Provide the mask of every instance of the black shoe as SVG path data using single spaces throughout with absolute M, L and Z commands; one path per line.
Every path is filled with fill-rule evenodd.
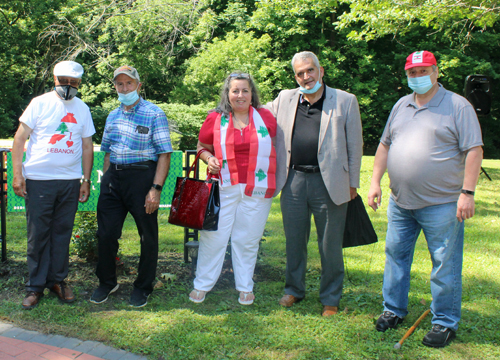
M 110 289 L 108 286 L 104 285 L 100 285 L 93 293 L 89 301 L 95 304 L 99 304 L 105 302 L 108 298 L 109 294 L 110 294 L 118 290 L 119 286 L 119 284 L 116 285 L 116 286 Z
M 130 306 L 139 308 L 144 306 L 147 305 L 147 301 L 149 294 L 148 294 L 143 290 L 136 288 L 134 288 L 130 298 Z
M 385 332 L 386 330 L 390 328 L 394 329 L 397 328 L 398 324 L 402 323 L 404 319 L 397 316 L 392 312 L 390 311 L 384 311 L 383 313 L 378 319 L 376 323 L 376 330 L 381 332 Z
M 427 346 L 431 347 L 440 348 L 446 346 L 450 342 L 456 337 L 456 332 L 450 329 L 437 324 L 432 327 L 431 331 L 428 332 L 423 339 L 422 343 Z

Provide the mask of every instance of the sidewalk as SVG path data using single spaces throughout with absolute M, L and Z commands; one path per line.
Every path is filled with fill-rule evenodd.
M 74 359 L 81 360 L 148 360 L 145 357 L 130 353 L 123 350 L 118 350 L 95 341 L 84 341 L 74 338 L 69 338 L 58 335 L 47 335 L 34 331 L 30 331 L 19 328 L 7 323 L 0 321 L 0 360 L 70 360 Z

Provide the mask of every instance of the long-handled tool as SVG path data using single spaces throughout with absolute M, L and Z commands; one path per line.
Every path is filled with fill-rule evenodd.
M 428 309 L 419 317 L 413 325 L 405 334 L 401 339 L 399 342 L 394 345 L 394 349 L 400 349 L 404 341 L 413 333 L 416 328 L 425 317 L 429 314 L 430 310 L 431 309 Z

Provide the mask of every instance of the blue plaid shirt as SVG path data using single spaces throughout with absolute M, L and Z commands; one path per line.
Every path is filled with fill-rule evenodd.
M 141 97 L 139 103 L 128 111 L 124 111 L 123 104 L 108 115 L 106 122 L 101 147 L 101 151 L 110 153 L 110 162 L 114 164 L 128 164 L 146 161 L 150 160 L 157 161 L 159 154 L 172 152 L 168 122 L 165 114 L 159 107 L 145 100 Z

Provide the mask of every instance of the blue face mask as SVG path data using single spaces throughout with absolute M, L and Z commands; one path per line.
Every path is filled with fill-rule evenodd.
M 309 89 L 307 89 L 301 86 L 299 87 L 299 91 L 304 94 L 312 94 L 318 91 L 321 87 L 321 85 L 319 81 L 317 81 L 317 82 L 313 88 Z
M 408 77 L 408 85 L 412 90 L 418 94 L 424 94 L 428 92 L 433 86 L 432 82 L 429 75 L 425 76 L 412 78 Z
M 123 104 L 126 106 L 132 105 L 133 104 L 139 99 L 139 95 L 136 88 L 136 90 L 126 94 L 120 93 L 118 93 L 118 100 Z

